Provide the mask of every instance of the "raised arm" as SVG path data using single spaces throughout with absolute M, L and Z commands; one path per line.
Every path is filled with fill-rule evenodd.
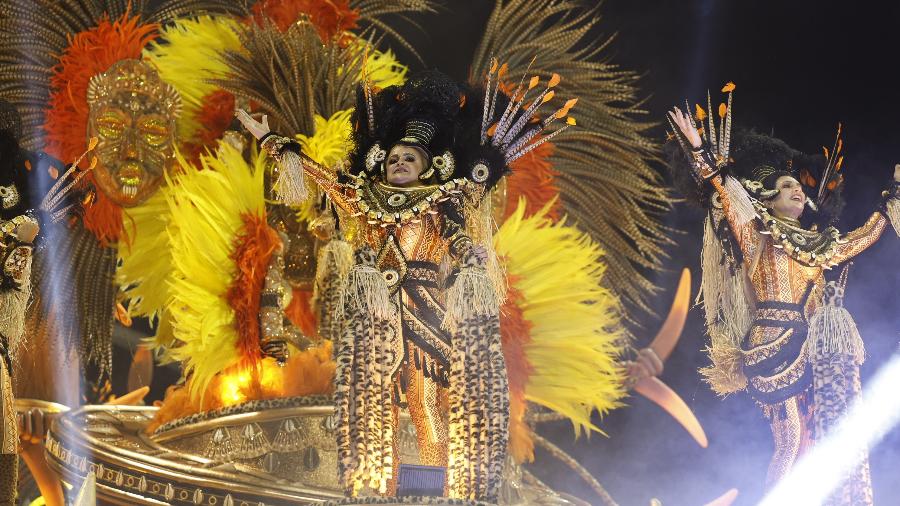
M 358 211 L 348 192 L 348 187 L 340 182 L 336 173 L 322 166 L 303 154 L 297 141 L 274 133 L 269 128 L 266 115 L 262 116 L 262 121 L 255 120 L 245 110 L 237 110 L 234 115 L 260 143 L 261 148 L 267 152 L 278 164 L 279 176 L 276 182 L 276 190 L 284 203 L 291 205 L 298 204 L 307 198 L 303 174 L 308 175 L 331 200 L 345 211 L 352 214 Z
M 841 238 L 843 242 L 837 246 L 832 261 L 836 263 L 840 263 L 851 259 L 866 249 L 878 240 L 886 227 L 889 217 L 899 231 L 897 217 L 893 217 L 890 209 L 900 206 L 900 163 L 895 168 L 894 181 L 889 191 L 885 192 L 883 201 L 880 209 L 871 215 L 864 225 L 853 230 Z
M 713 225 L 718 232 L 727 226 L 741 250 L 745 259 L 752 259 L 761 238 L 756 230 L 753 208 L 746 191 L 736 179 L 722 175 L 711 153 L 704 148 L 701 137 L 696 127 L 688 116 L 677 107 L 669 112 L 669 117 L 677 129 L 676 133 L 694 172 L 694 177 L 703 184 L 708 184 L 712 186 L 722 205 L 711 205 Z

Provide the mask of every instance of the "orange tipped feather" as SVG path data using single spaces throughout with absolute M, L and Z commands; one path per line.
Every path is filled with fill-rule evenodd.
M 540 80 L 538 76 L 533 76 L 535 77 L 532 77 L 529 83 L 528 90 L 532 89 L 538 85 Z
M 734 83 L 733 82 L 729 82 L 722 88 L 721 92 L 732 92 L 736 87 Z
M 801 183 L 807 186 L 811 187 L 815 187 L 817 183 L 808 170 L 804 169 L 801 173 L 800 178 Z
M 568 125 L 574 126 L 576 125 L 576 121 L 575 118 L 570 116 L 571 117 L 567 117 L 566 121 Z
M 695 104 L 695 114 L 696 118 L 698 121 L 702 121 L 706 119 L 707 115 L 706 111 L 698 104 Z
M 836 171 L 840 171 L 842 167 L 842 164 L 844 159 L 843 155 L 839 157 L 837 163 L 836 162 L 835 169 Z
M 718 110 L 718 114 L 720 118 L 724 118 L 726 114 L 727 110 L 727 106 L 723 103 L 722 102 L 719 106 Z
M 496 58 L 492 58 L 491 61 L 490 73 L 492 74 L 496 72 L 498 67 L 498 62 Z
M 559 83 L 561 79 L 558 73 L 553 73 L 549 82 L 548 83 L 548 88 L 550 88 L 554 87 L 559 84 Z
M 547 93 L 542 100 L 542 104 L 545 103 L 546 103 L 550 100 L 555 96 L 555 91 L 551 91 Z

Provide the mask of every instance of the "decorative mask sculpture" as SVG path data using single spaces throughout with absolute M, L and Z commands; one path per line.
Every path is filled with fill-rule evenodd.
M 89 107 L 88 136 L 99 138 L 97 150 L 99 161 L 93 175 L 99 188 L 115 203 L 124 207 L 137 205 L 151 196 L 161 183 L 166 169 L 174 160 L 174 147 L 176 123 L 181 107 L 181 98 L 173 87 L 161 81 L 157 73 L 150 65 L 138 60 L 126 59 L 115 64 L 105 72 L 91 78 L 87 96 Z

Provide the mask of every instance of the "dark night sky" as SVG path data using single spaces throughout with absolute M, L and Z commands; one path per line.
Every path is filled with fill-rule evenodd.
M 794 147 L 809 152 L 831 142 L 838 121 L 844 125 L 847 208 L 840 224 L 842 231 L 861 224 L 875 207 L 879 193 L 889 180 L 894 163 L 900 162 L 900 100 L 897 96 L 896 61 L 900 46 L 895 26 L 900 19 L 900 3 L 871 2 L 866 9 L 844 2 L 786 1 L 665 1 L 607 0 L 600 12 L 603 18 L 595 37 L 618 36 L 606 55 L 619 65 L 642 73 L 641 87 L 651 117 L 662 119 L 666 108 L 687 98 L 697 102 L 729 80 L 737 83 L 735 113 L 738 123 L 781 136 Z M 679 426 L 642 398 L 629 399 L 631 406 L 614 412 L 600 422 L 610 437 L 597 436 L 575 442 L 565 424 L 545 430 L 586 464 L 621 505 L 646 505 L 655 496 L 666 506 L 701 505 L 732 487 L 740 489 L 739 505 L 755 504 L 760 498 L 772 445 L 767 423 L 745 393 L 719 401 L 699 379 L 695 369 L 705 363 L 700 351 L 705 343 L 699 307 L 692 310 L 681 343 L 668 362 L 663 377 L 691 405 L 710 437 L 709 449 L 700 449 Z M 863 382 L 885 362 L 900 337 L 900 308 L 895 287 L 900 283 L 900 242 L 889 229 L 880 242 L 859 257 L 851 272 L 846 303 L 856 318 L 870 354 L 863 368 Z M 428 64 L 462 79 L 493 2 L 481 0 L 448 0 L 444 12 L 421 19 L 426 31 L 410 37 Z M 658 284 L 669 291 L 655 302 L 660 314 L 664 314 L 681 266 L 691 267 L 695 274 L 694 291 L 699 285 L 700 212 L 678 204 L 666 223 L 681 229 L 665 273 L 658 274 Z M 893 504 L 900 495 L 895 469 L 900 457 L 900 430 L 895 430 L 870 454 L 877 504 Z M 541 455 L 534 471 L 559 488 L 594 498 L 570 471 Z M 646 328 L 655 329 L 659 319 L 644 317 Z M 650 134 L 661 139 L 664 133 L 659 128 Z

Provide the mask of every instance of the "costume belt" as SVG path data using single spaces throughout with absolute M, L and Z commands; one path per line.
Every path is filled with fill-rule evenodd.
M 780 402 L 803 391 L 809 386 L 811 379 L 811 370 L 805 356 L 804 347 L 808 331 L 808 325 L 803 311 L 814 284 L 809 283 L 799 304 L 779 301 L 762 301 L 757 304 L 756 316 L 747 335 L 744 339 L 744 373 L 749 379 L 749 390 L 756 400 L 768 404 Z M 777 336 L 765 343 L 754 345 L 749 344 L 751 334 L 762 331 L 777 332 Z

